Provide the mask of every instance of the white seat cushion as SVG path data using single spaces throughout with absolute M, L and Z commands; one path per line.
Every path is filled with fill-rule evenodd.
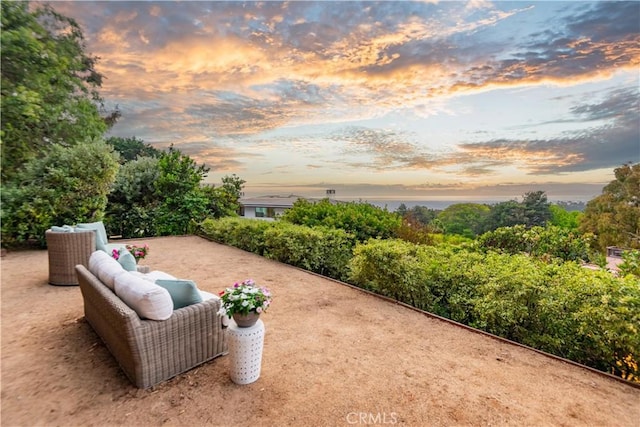
M 165 320 L 171 317 L 173 310 L 173 302 L 169 293 L 167 290 L 155 284 L 127 272 L 116 276 L 115 281 L 115 293 L 120 299 L 137 313 L 139 317 L 152 320 Z

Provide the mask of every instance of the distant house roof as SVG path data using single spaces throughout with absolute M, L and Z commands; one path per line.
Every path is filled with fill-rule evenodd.
M 240 204 L 246 207 L 271 207 L 288 208 L 292 207 L 295 202 L 299 199 L 304 197 L 291 194 L 287 196 L 277 195 L 269 195 L 250 198 L 243 198 L 239 200 Z
M 284 196 L 282 195 L 270 195 L 248 198 L 241 198 L 239 201 L 242 206 L 247 207 L 263 207 L 286 208 L 291 208 L 298 199 L 304 199 L 313 202 L 324 200 L 320 198 L 310 198 L 292 194 Z M 331 200 L 333 204 L 337 201 Z

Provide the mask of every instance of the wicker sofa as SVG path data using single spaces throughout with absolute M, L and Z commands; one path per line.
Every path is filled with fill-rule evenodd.
M 175 310 L 167 320 L 144 320 L 106 285 L 83 265 L 76 265 L 76 270 L 84 303 L 84 312 L 86 320 L 100 337 L 133 384 L 140 388 L 148 388 L 193 368 L 218 356 L 226 354 L 228 350 L 223 323 L 224 319 L 218 314 L 220 299 L 210 299 Z

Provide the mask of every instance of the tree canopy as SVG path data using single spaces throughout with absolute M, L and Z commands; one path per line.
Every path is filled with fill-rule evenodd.
M 62 144 L 68 146 L 102 136 L 109 124 L 114 122 L 119 113 L 115 112 L 106 119 L 101 116 L 102 100 L 98 93 L 103 77 L 95 68 L 97 58 L 86 53 L 83 34 L 74 20 L 58 14 L 48 5 L 40 6 L 31 12 L 29 2 L 1 2 L 2 14 L 1 96 L 2 100 L 1 125 L 1 161 L 3 181 L 11 178 L 28 160 L 40 156 L 51 144 Z
M 583 232 L 590 232 L 596 235 L 598 248 L 603 251 L 607 246 L 615 245 L 630 248 L 640 248 L 640 163 L 632 165 L 628 164 L 614 170 L 615 179 L 603 188 L 602 194 L 588 202 L 579 228 Z
M 120 153 L 122 163 L 133 161 L 140 157 L 159 157 L 162 152 L 149 144 L 147 144 L 142 140 L 135 137 L 121 138 L 123 137 L 110 137 L 105 141 L 114 147 L 114 149 Z
M 484 222 L 490 211 L 489 206 L 481 204 L 471 203 L 452 204 L 436 216 L 447 234 L 457 234 L 465 237 L 472 238 L 481 233 L 484 226 Z

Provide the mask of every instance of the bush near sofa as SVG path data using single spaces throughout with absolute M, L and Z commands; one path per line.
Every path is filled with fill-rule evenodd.
M 139 388 L 149 388 L 221 355 L 227 354 L 228 348 L 221 317 L 218 313 L 220 306 L 220 299 L 209 299 L 202 302 L 174 310 L 169 319 L 161 321 L 141 319 L 136 312 L 125 303 L 97 277 L 82 265 L 77 265 L 76 269 L 84 302 L 84 311 L 86 320 L 102 340 L 132 383 Z

